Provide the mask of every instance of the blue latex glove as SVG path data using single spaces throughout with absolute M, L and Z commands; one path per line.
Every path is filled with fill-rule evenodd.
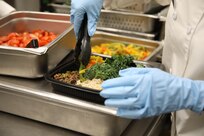
M 119 73 L 121 77 L 104 81 L 102 85 L 103 89 L 100 93 L 101 96 L 106 98 L 105 105 L 119 108 L 117 109 L 117 115 L 128 118 L 132 118 L 137 119 L 161 114 L 179 110 L 182 109 L 190 109 L 196 112 L 201 112 L 204 107 L 204 81 L 194 81 L 189 79 L 181 78 L 172 75 L 155 68 L 129 68 L 121 71 Z
M 76 36 L 78 35 L 78 32 L 81 25 L 81 23 L 84 17 L 84 14 L 87 13 L 88 19 L 88 30 L 89 36 L 93 36 L 95 31 L 96 31 L 96 27 L 97 21 L 100 15 L 101 7 L 102 9 L 103 0 L 72 0 L 71 3 L 71 21 L 74 25 L 74 28 Z

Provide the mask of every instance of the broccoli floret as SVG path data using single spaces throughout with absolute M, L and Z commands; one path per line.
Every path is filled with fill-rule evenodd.
M 112 57 L 113 61 L 114 62 L 111 62 L 112 67 L 117 68 L 119 70 L 121 70 L 129 67 L 133 64 L 133 60 L 134 58 L 132 56 L 128 55 L 117 55 Z
M 129 67 L 133 64 L 133 57 L 129 55 L 116 55 L 111 58 L 107 58 L 104 63 L 98 63 L 93 66 L 85 71 L 86 72 L 82 74 L 83 78 L 93 80 L 91 79 L 97 78 L 95 79 L 100 79 L 105 80 L 118 77 L 119 75 L 119 70 L 121 70 Z
M 106 63 L 103 63 L 101 64 L 98 63 L 96 64 L 90 68 L 86 70 L 86 71 L 83 75 L 83 77 L 91 80 L 95 78 L 98 79 L 106 80 L 107 79 L 114 78 L 118 76 L 118 71 L 110 65 Z

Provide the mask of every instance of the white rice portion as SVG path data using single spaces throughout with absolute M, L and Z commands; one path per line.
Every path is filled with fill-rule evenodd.
M 76 85 L 80 85 L 80 86 L 94 89 L 99 90 L 99 91 L 103 89 L 102 88 L 101 85 L 103 81 L 100 79 L 93 79 L 91 80 L 86 80 L 83 82 L 82 83 L 79 79 L 76 84 Z

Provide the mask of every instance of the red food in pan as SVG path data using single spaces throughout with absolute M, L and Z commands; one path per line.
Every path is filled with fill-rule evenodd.
M 0 36 L 0 45 L 6 44 L 7 45 L 15 47 L 20 47 L 25 48 L 29 42 L 33 39 L 37 39 L 38 41 L 39 47 L 44 46 L 54 40 L 57 36 L 55 33 L 46 31 L 47 30 L 38 29 L 36 30 L 31 31 L 33 32 L 28 32 L 18 33 L 14 32 L 10 33 L 6 36 Z

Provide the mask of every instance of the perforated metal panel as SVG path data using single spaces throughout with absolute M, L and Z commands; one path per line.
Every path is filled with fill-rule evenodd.
M 111 11 L 105 12 L 107 11 L 102 11 L 101 14 L 99 21 L 97 25 L 99 27 L 113 28 L 123 30 L 139 32 L 152 32 L 154 28 L 156 18 L 152 16 L 137 14 L 132 14 L 124 13 L 116 11 Z
M 71 7 L 64 4 L 63 5 L 57 4 L 51 3 L 53 4 L 48 4 L 53 7 L 56 13 L 70 14 L 70 11 Z
M 128 31 L 133 32 L 151 33 L 154 29 L 155 23 L 158 18 L 157 16 L 150 15 L 138 13 L 133 13 L 118 11 L 106 10 L 102 10 L 101 13 L 99 20 L 97 24 L 97 27 L 106 28 L 111 28 L 115 29 Z M 65 5 L 51 4 L 51 5 L 55 10 L 58 13 L 64 13 L 69 14 L 70 12 L 70 6 Z

